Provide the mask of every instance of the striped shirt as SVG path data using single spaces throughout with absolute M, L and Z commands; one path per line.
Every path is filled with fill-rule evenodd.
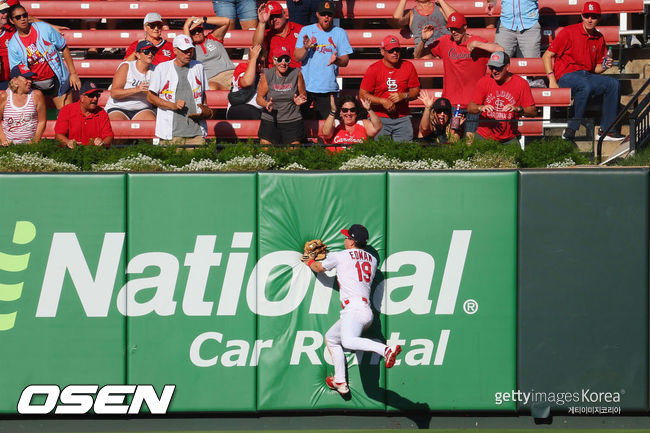
M 38 116 L 33 96 L 33 92 L 29 92 L 27 102 L 21 107 L 16 107 L 13 102 L 13 92 L 7 88 L 7 101 L 4 110 L 2 122 L 2 127 L 7 139 L 15 144 L 30 142 L 34 137 L 36 132 L 38 121 Z

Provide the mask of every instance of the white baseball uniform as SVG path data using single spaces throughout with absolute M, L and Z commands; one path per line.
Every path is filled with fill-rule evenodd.
M 345 372 L 346 360 L 343 348 L 356 351 L 372 351 L 383 357 L 387 346 L 369 339 L 360 337 L 363 331 L 371 325 L 373 318 L 373 314 L 369 304 L 371 286 L 377 267 L 377 259 L 366 251 L 359 249 L 347 249 L 331 253 L 320 263 L 327 271 L 336 268 L 340 291 L 340 299 L 343 308 L 340 313 L 340 319 L 326 332 L 326 341 L 332 356 L 335 371 L 334 378 L 336 382 L 346 382 Z

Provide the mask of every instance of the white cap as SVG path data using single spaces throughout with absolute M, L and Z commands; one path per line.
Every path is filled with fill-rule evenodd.
M 162 18 L 160 14 L 154 12 L 150 12 L 145 16 L 144 21 L 144 25 L 146 25 L 149 23 L 158 22 L 162 22 Z
M 176 36 L 173 41 L 173 46 L 174 48 L 178 48 L 183 51 L 194 47 L 194 46 L 190 37 L 184 34 L 183 34 Z

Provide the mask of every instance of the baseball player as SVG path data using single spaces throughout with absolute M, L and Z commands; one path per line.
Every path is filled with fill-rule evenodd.
M 344 242 L 344 250 L 328 254 L 324 260 L 318 262 L 312 258 L 306 258 L 305 263 L 315 272 L 322 272 L 336 268 L 340 289 L 340 295 L 341 307 L 340 318 L 329 330 L 326 334 L 326 343 L 334 363 L 335 374 L 325 379 L 327 386 L 343 395 L 349 393 L 349 389 L 346 379 L 346 360 L 343 348 L 355 351 L 370 351 L 384 357 L 386 368 L 391 368 L 395 363 L 396 357 L 401 351 L 400 345 L 390 347 L 367 338 L 360 337 L 363 331 L 369 327 L 373 320 L 373 314 L 369 304 L 371 286 L 377 267 L 377 259 L 364 250 L 369 237 L 368 231 L 363 225 L 355 224 L 348 229 L 340 230 L 346 238 Z

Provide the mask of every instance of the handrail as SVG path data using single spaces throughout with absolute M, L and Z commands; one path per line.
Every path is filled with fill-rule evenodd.
M 617 117 L 601 135 L 598 141 L 597 146 L 597 160 L 600 165 L 602 158 L 602 144 L 606 135 L 623 119 L 628 110 L 633 104 L 637 102 L 643 92 L 650 83 L 650 79 L 648 79 L 635 94 L 624 108 L 624 109 L 619 112 Z M 634 131 L 630 131 L 631 134 Z

